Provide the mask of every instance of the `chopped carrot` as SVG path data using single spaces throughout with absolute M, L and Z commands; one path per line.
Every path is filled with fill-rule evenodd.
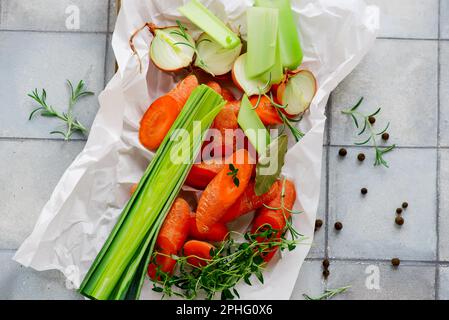
M 190 221 L 190 238 L 196 240 L 215 242 L 219 242 L 224 241 L 227 237 L 229 233 L 228 229 L 224 223 L 218 223 L 212 226 L 207 233 L 199 233 L 196 223 L 196 218 L 193 214 Z
M 251 158 L 247 150 L 242 149 L 235 152 L 229 162 L 211 182 L 207 187 L 201 196 L 198 206 L 196 216 L 196 221 L 199 232 L 204 233 L 208 232 L 213 225 L 219 222 L 226 212 L 227 209 L 232 206 L 235 201 L 243 194 L 250 180 L 254 166 Z M 232 172 L 234 170 L 234 176 Z
M 222 133 L 223 137 L 226 129 L 230 129 L 234 130 L 239 128 L 238 121 L 238 115 L 240 107 L 240 101 L 235 101 L 231 102 L 228 102 L 223 108 L 220 112 L 215 119 L 213 123 L 212 128 L 218 129 Z
M 225 165 L 222 160 L 221 162 L 214 161 L 206 161 L 199 164 L 194 164 L 186 180 L 186 184 L 194 188 L 202 190 L 206 188 L 207 186 L 224 167 Z
M 215 247 L 207 242 L 195 240 L 190 240 L 184 244 L 183 250 L 184 256 L 188 258 L 187 261 L 190 264 L 198 267 L 207 265 L 208 261 L 212 259 L 211 252 L 212 249 L 215 249 Z
M 154 262 L 152 262 L 148 268 L 148 273 L 150 277 L 154 279 L 156 276 L 157 267 L 160 266 L 161 270 L 166 273 L 171 273 L 176 263 L 174 259 L 170 258 L 170 255 L 175 255 L 179 253 L 183 246 L 189 234 L 191 210 L 188 203 L 183 198 L 177 198 L 171 208 L 161 228 L 156 241 L 156 252 L 158 253 Z
M 230 90 L 226 88 L 222 88 L 222 92 L 221 94 L 224 99 L 229 102 L 232 102 L 236 100 L 234 96 Z
M 220 85 L 216 82 L 215 81 L 211 81 L 206 84 L 208 86 L 216 92 L 221 95 L 222 93 L 222 89 Z
M 284 195 L 282 195 L 283 182 L 279 182 L 280 184 L 279 190 L 276 197 L 266 206 L 271 208 L 262 207 L 256 216 L 253 222 L 252 233 L 255 234 L 262 233 L 268 226 L 273 230 L 277 231 L 276 234 L 269 239 L 258 239 L 258 241 L 278 241 L 286 225 L 286 219 L 289 219 L 291 215 L 290 211 L 292 210 L 296 197 L 296 193 L 294 184 L 291 181 L 287 180 L 285 182 Z M 271 260 L 278 248 L 274 248 L 270 252 L 266 253 L 263 258 L 267 263 Z M 282 199 L 283 201 L 283 208 L 282 205 Z
M 143 146 L 150 150 L 156 150 L 162 142 L 178 116 L 193 90 L 198 86 L 198 81 L 195 76 L 189 76 L 182 81 L 171 91 L 167 94 L 155 100 L 145 113 L 140 123 L 139 138 Z
M 248 213 L 261 208 L 265 204 L 269 203 L 276 197 L 279 192 L 279 182 L 274 183 L 273 185 L 267 193 L 260 196 L 255 195 L 255 182 L 250 182 L 244 192 L 236 202 L 227 210 L 225 214 L 221 220 L 221 222 L 226 223 L 230 222 Z
M 273 106 L 268 98 L 264 96 L 262 96 L 259 103 L 258 107 L 255 110 L 258 115 L 263 123 L 263 124 L 267 126 L 270 125 L 275 125 L 282 124 L 283 122 L 278 113 L 275 107 Z M 256 106 L 258 101 L 258 97 L 256 96 L 250 99 L 251 105 Z

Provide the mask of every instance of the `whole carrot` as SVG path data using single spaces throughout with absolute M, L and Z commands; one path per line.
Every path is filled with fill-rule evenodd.
M 197 227 L 196 222 L 196 218 L 193 214 L 190 221 L 190 229 L 189 238 L 202 241 L 219 242 L 224 241 L 227 237 L 229 233 L 228 229 L 224 223 L 217 223 L 212 226 L 207 233 L 200 233 Z
M 221 161 L 206 161 L 199 164 L 194 164 L 186 180 L 186 184 L 194 188 L 202 190 L 206 188 L 207 186 L 224 167 L 226 165 Z
M 191 240 L 186 242 L 183 248 L 183 252 L 184 256 L 188 258 L 187 261 L 190 264 L 198 267 L 207 265 L 208 261 L 212 259 L 211 252 L 215 247 L 209 243 L 202 241 L 195 240 Z
M 255 182 L 250 182 L 244 192 L 231 207 L 227 210 L 225 214 L 221 220 L 221 222 L 226 223 L 230 222 L 244 215 L 260 208 L 265 204 L 267 205 L 278 195 L 279 191 L 279 182 L 274 183 L 273 185 L 267 193 L 260 196 L 255 195 Z
M 241 149 L 234 153 L 232 157 L 228 160 L 230 164 L 225 166 L 211 182 L 204 191 L 200 198 L 196 214 L 196 221 L 198 229 L 200 233 L 206 233 L 215 224 L 219 222 L 226 212 L 226 211 L 244 192 L 250 180 L 254 165 L 247 150 Z

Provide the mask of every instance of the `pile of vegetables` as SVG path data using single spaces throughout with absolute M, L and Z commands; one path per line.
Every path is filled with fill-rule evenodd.
M 153 290 L 169 296 L 175 295 L 190 299 L 201 297 L 212 299 L 219 293 L 224 300 L 240 296 L 235 287 L 241 280 L 251 286 L 253 276 L 263 283 L 263 270 L 279 250 L 294 250 L 301 238 L 292 225 L 296 192 L 294 183 L 281 175 L 289 137 L 283 132 L 276 136 L 270 135 L 270 128 L 288 128 L 297 142 L 305 135 L 294 124 L 300 120 L 309 107 L 318 87 L 312 72 L 300 68 L 303 56 L 295 20 L 289 0 L 257 0 L 255 6 L 247 9 L 247 42 L 197 0 L 192 0 L 178 10 L 203 32 L 196 40 L 179 20 L 176 26 L 159 27 L 149 22 L 133 34 L 130 40 L 131 49 L 137 55 L 132 41 L 142 29 L 148 28 L 154 37 L 150 45 L 151 62 L 165 72 L 190 72 L 175 88 L 153 102 L 142 117 L 139 138 L 143 146 L 156 153 L 139 184 L 132 188 L 131 197 L 116 225 L 90 269 L 80 288 L 81 294 L 93 299 L 138 299 L 146 272 L 153 281 Z M 254 211 L 254 218 L 246 233 L 240 234 L 230 229 L 229 224 Z M 184 184 L 199 191 L 181 191 Z

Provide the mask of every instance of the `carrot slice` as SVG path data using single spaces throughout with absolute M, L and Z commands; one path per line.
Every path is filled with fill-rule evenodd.
M 187 261 L 190 264 L 198 267 L 207 265 L 208 261 L 206 260 L 211 260 L 212 258 L 211 254 L 211 250 L 215 248 L 214 246 L 206 242 L 202 241 L 194 240 L 190 240 L 184 244 L 183 250 L 184 256 L 188 258 Z
M 224 167 L 226 165 L 223 163 L 218 163 L 214 161 L 208 162 L 203 162 L 199 164 L 194 164 L 186 180 L 186 184 L 194 188 L 202 190 L 206 188 L 207 186 Z
M 227 237 L 229 233 L 228 229 L 224 223 L 218 223 L 212 226 L 207 233 L 199 233 L 196 223 L 196 217 L 192 215 L 190 222 L 190 238 L 197 240 L 215 242 L 219 242 L 224 241 Z
M 255 110 L 258 115 L 262 121 L 264 125 L 268 126 L 269 125 L 275 125 L 282 124 L 283 122 L 278 113 L 275 107 L 273 106 L 268 98 L 264 96 L 262 96 L 259 103 L 258 107 Z M 253 97 L 249 100 L 253 106 L 256 106 L 258 101 L 258 97 Z
M 261 208 L 264 204 L 268 204 L 276 197 L 279 192 L 279 182 L 275 183 L 266 194 L 259 196 L 255 194 L 255 182 L 250 182 L 244 192 L 236 202 L 227 210 L 225 214 L 221 220 L 221 222 L 226 223 L 230 222 L 248 213 Z
M 198 206 L 196 216 L 196 221 L 198 229 L 200 233 L 206 233 L 215 224 L 219 222 L 226 212 L 226 211 L 244 192 L 250 180 L 254 165 L 247 150 L 241 149 L 234 153 L 232 157 L 227 163 L 231 163 L 223 168 L 207 187 L 201 196 Z M 232 165 L 236 173 L 236 177 L 232 176 L 231 169 Z M 236 178 L 238 179 L 238 183 L 236 183 Z

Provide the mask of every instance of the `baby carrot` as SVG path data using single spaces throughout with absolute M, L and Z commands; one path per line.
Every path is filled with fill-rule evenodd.
M 208 162 L 203 162 L 199 164 L 194 164 L 186 180 L 186 184 L 194 188 L 202 190 L 206 188 L 207 186 L 224 167 L 225 165 L 222 160 L 220 163 L 213 161 L 206 161 Z
M 207 265 L 208 261 L 206 260 L 211 260 L 212 258 L 211 254 L 211 250 L 215 248 L 214 246 L 206 242 L 202 241 L 195 240 L 191 240 L 186 242 L 183 249 L 184 256 L 188 258 L 187 261 L 190 264 L 198 267 Z

